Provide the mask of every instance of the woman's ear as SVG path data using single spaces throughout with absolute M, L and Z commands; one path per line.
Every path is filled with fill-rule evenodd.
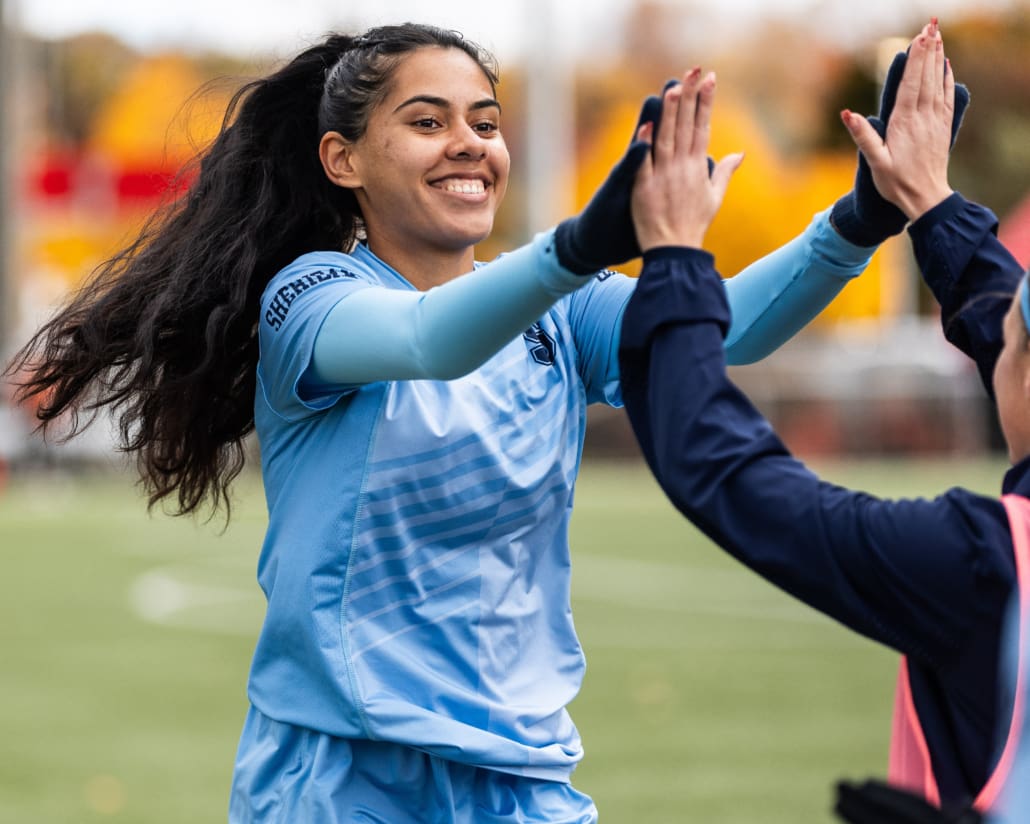
M 361 178 L 355 160 L 355 144 L 346 140 L 339 132 L 329 131 L 322 136 L 319 147 L 319 154 L 323 168 L 329 180 L 340 187 L 353 189 L 362 187 Z

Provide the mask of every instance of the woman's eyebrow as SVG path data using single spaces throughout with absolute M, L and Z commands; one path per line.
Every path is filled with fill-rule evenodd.
M 445 109 L 451 108 L 451 103 L 447 99 L 433 95 L 423 94 L 412 96 L 403 102 L 394 109 L 394 113 L 408 106 L 420 103 L 426 104 Z M 491 107 L 500 111 L 501 107 L 498 101 L 493 98 L 485 98 L 472 104 L 469 109 L 476 110 Z

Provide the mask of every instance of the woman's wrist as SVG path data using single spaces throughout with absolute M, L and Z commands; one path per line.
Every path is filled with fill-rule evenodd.
M 642 237 L 638 238 L 642 252 L 645 253 L 653 249 L 671 247 L 702 248 L 705 234 L 705 229 L 695 230 Z
M 952 195 L 955 191 L 948 186 L 944 186 L 927 191 L 912 192 L 911 195 L 905 197 L 897 204 L 911 222 L 916 220 Z

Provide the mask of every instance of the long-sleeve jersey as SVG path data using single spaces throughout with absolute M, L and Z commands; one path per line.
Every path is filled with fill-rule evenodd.
M 847 626 L 908 656 L 914 703 L 923 727 L 943 802 L 969 802 L 984 783 L 992 767 L 1001 711 L 998 695 L 999 644 L 1003 617 L 1015 580 L 1012 538 L 1001 501 L 954 487 L 933 499 L 885 500 L 823 481 L 791 455 L 769 424 L 728 378 L 722 341 L 730 319 L 724 291 L 710 255 L 699 250 L 661 249 L 647 253 L 639 285 L 625 312 L 620 354 L 624 403 L 646 459 L 672 503 L 718 545 L 776 585 Z M 1001 320 L 1021 275 L 1020 267 L 995 239 L 997 221 L 991 213 L 954 195 L 909 227 L 922 273 L 941 303 L 946 336 L 975 360 L 987 386 L 1000 348 Z M 1005 475 L 1002 491 L 1030 497 L 1030 460 L 1023 460 Z
M 558 297 L 586 287 L 591 278 L 574 275 L 560 268 L 553 249 L 552 232 L 539 235 L 534 241 L 444 285 L 422 292 L 411 289 L 355 289 L 344 291 L 326 315 L 313 345 L 311 379 L 335 390 L 383 380 L 420 379 L 451 379 L 468 373 L 541 316 Z M 867 265 L 873 250 L 848 243 L 831 227 L 828 211 L 816 215 L 803 234 L 748 266 L 725 284 L 734 319 L 725 340 L 728 362 L 735 364 L 751 363 L 768 355 L 817 315 Z M 622 311 L 634 281 L 608 271 L 599 276 L 610 280 L 606 293 L 617 292 L 617 299 L 610 296 L 606 306 L 592 306 L 587 312 L 605 315 L 596 329 L 609 356 L 608 369 L 617 386 L 617 353 Z M 281 326 L 296 295 L 295 282 L 308 289 L 300 274 L 303 258 L 292 267 L 293 276 L 269 302 L 268 322 Z
M 257 574 L 269 602 L 250 677 L 249 694 L 255 709 L 277 721 L 341 737 L 393 741 L 454 761 L 540 778 L 566 781 L 583 750 L 566 707 L 579 690 L 585 663 L 570 613 L 568 528 L 589 403 L 620 404 L 617 346 L 621 316 L 636 281 L 613 272 L 574 281 L 556 270 L 546 236 L 526 249 L 423 294 L 363 245 L 349 254 L 323 252 L 303 256 L 275 276 L 263 294 L 255 412 L 269 520 Z M 822 214 L 799 239 L 719 289 L 733 292 L 740 319 L 739 344 L 753 354 L 790 336 L 864 267 L 872 250 L 855 247 L 838 237 Z M 244 735 L 241 754 L 260 750 Z

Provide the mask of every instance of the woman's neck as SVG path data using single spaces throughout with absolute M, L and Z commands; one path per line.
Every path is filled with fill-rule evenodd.
M 373 239 L 369 239 L 368 247 L 379 259 L 393 268 L 418 290 L 423 291 L 443 284 L 473 270 L 474 266 L 474 247 L 468 247 L 458 250 L 409 250 L 393 245 L 377 244 Z

